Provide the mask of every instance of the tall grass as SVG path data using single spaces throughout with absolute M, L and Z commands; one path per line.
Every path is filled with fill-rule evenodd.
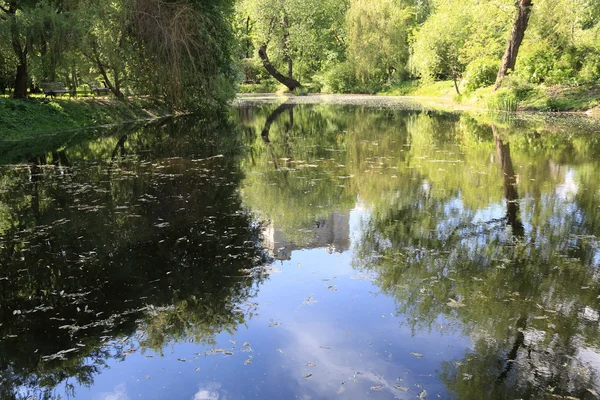
M 519 103 L 517 96 L 514 92 L 504 89 L 502 89 L 492 94 L 488 99 L 487 104 L 488 109 L 492 110 L 503 111 L 508 111 L 512 112 L 517 111 Z

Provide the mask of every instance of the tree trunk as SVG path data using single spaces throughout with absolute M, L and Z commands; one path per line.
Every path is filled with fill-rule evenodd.
M 120 84 L 118 75 L 118 71 L 115 67 L 114 71 L 115 75 L 114 85 L 109 78 L 105 66 L 101 61 L 95 43 L 92 44 L 93 57 L 87 56 L 95 62 L 103 78 L 105 83 L 113 94 L 119 99 L 124 99 L 124 96 L 120 89 Z
M 494 88 L 495 91 L 501 86 L 504 78 L 510 71 L 514 70 L 519 49 L 524 37 L 528 24 L 532 5 L 532 0 L 519 0 L 517 15 L 513 24 L 512 30 L 497 76 Z
M 250 37 L 250 16 L 248 16 L 246 20 L 246 33 L 247 37 L 246 42 L 246 57 L 248 60 L 251 56 L 251 47 L 252 45 Z
M 259 49 L 258 53 L 262 61 L 264 66 L 268 73 L 281 83 L 285 85 L 291 91 L 302 86 L 298 81 L 292 78 L 287 77 L 282 74 L 273 66 L 269 60 L 267 53 L 267 45 L 263 44 Z
M 13 97 L 16 99 L 22 99 L 26 98 L 27 94 L 27 85 L 28 75 L 27 62 L 19 61 L 16 72 L 15 84 L 14 89 Z
M 453 71 L 452 76 L 455 89 L 458 95 L 460 96 L 461 94 L 459 90 L 458 82 L 458 78 L 456 72 Z
M 506 216 L 508 224 L 511 228 L 512 232 L 515 237 L 522 237 L 524 234 L 524 227 L 519 217 L 519 197 L 516 185 L 517 185 L 517 176 L 514 170 L 510 153 L 510 144 L 504 142 L 496 133 L 496 129 L 494 125 L 492 125 L 492 130 L 493 128 L 497 155 L 500 163 L 503 176 L 503 180 L 504 192 L 507 204 L 507 212 Z
M 288 70 L 288 78 L 293 79 L 293 63 L 292 59 L 288 54 L 287 58 Z
M 12 44 L 18 63 L 16 73 L 13 97 L 16 99 L 22 99 L 26 98 L 27 94 L 28 71 L 27 60 L 28 48 L 27 44 L 23 47 L 22 47 L 18 37 L 18 32 L 16 31 L 16 27 L 13 27 L 13 35 Z
M 292 111 L 296 105 L 292 103 L 284 103 L 279 106 L 268 116 L 264 126 L 261 132 L 261 137 L 265 143 L 270 143 L 269 135 L 272 123 L 277 120 L 279 116 L 287 110 Z M 290 125 L 293 125 L 293 115 L 292 113 L 291 121 Z

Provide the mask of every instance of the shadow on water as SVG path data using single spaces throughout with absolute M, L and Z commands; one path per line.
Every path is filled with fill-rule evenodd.
M 318 304 L 330 320 L 345 322 L 335 329 L 370 338 L 352 345 L 359 354 L 371 354 L 375 326 L 360 322 L 379 311 L 378 305 L 393 298 L 398 332 L 383 332 L 395 355 L 376 362 L 410 370 L 415 383 L 408 392 L 413 396 L 471 399 L 594 397 L 600 381 L 600 229 L 598 160 L 600 139 L 585 132 L 562 133 L 540 126 L 447 113 L 342 105 L 283 104 L 234 108 L 229 120 L 180 119 L 121 131 L 32 156 L 17 166 L 3 167 L 0 195 L 0 398 L 52 398 L 58 386 L 75 396 L 81 387 L 91 386 L 112 360 L 126 361 L 128 355 L 150 349 L 161 355 L 166 346 L 191 342 L 200 347 L 216 346 L 220 332 L 234 333 L 261 307 L 254 301 L 265 291 L 280 290 L 279 296 L 295 289 L 267 276 L 266 264 L 281 265 L 285 276 L 300 268 L 299 257 L 311 254 L 326 273 L 333 256 L 344 260 L 343 271 L 373 278 L 358 282 L 349 280 L 326 286 L 328 292 L 384 293 L 365 310 L 353 301 L 328 307 L 325 300 Z M 369 370 L 342 382 L 372 382 L 344 393 L 350 398 L 405 396 L 409 387 L 393 376 Z M 470 343 L 447 356 L 441 351 L 429 365 L 419 352 L 409 352 L 396 341 L 405 328 L 415 338 L 436 332 L 452 346 L 466 336 Z M 308 393 L 314 398 L 330 398 L 343 392 L 343 387 L 317 387 L 317 369 L 299 381 L 280 379 L 281 397 Z M 318 290 L 308 274 L 291 282 L 309 293 Z M 253 384 L 265 374 L 250 369 L 234 385 Z M 304 315 L 282 303 L 273 305 L 279 314 L 299 318 Z M 270 353 L 285 330 L 271 332 L 263 344 Z M 290 370 L 298 369 L 289 359 L 281 362 Z M 415 356 L 429 368 L 415 366 Z M 348 365 L 358 372 L 362 365 Z
M 4 399 L 48 396 L 53 387 L 63 382 L 91 385 L 109 358 L 124 358 L 130 350 L 119 344 L 125 338 L 137 336 L 142 347 L 157 349 L 174 340 L 192 340 L 199 343 L 210 343 L 215 335 L 225 330 L 232 331 L 246 319 L 245 313 L 236 310 L 242 302 L 252 297 L 264 278 L 259 274 L 243 272 L 265 263 L 267 259 L 259 244 L 259 227 L 242 205 L 236 188 L 243 174 L 237 165 L 240 148 L 230 133 L 231 126 L 224 123 L 223 130 L 202 130 L 202 124 L 194 120 L 181 120 L 176 122 L 106 138 L 52 154 L 51 160 L 39 155 L 21 167 L 5 169 L 2 188 L 2 223 L 0 231 L 0 371 L 0 397 Z M 168 158 L 164 156 L 186 153 L 188 158 Z M 197 137 L 186 136 L 193 130 L 199 131 Z

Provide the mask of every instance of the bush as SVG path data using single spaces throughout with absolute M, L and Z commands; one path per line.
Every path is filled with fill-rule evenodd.
M 351 93 L 356 91 L 358 84 L 354 70 L 350 63 L 346 62 L 335 65 L 323 73 L 315 77 L 314 80 L 320 84 L 323 92 L 332 93 Z
M 498 60 L 486 59 L 476 60 L 470 63 L 466 68 L 463 79 L 463 86 L 466 93 L 471 93 L 477 89 L 491 85 L 495 82 L 499 68 L 499 64 Z
M 588 49 L 587 54 L 584 59 L 582 65 L 579 75 L 578 79 L 579 83 L 600 83 L 600 53 L 594 49 Z
M 281 85 L 273 79 L 264 79 L 260 83 L 252 84 L 240 84 L 238 88 L 238 93 L 274 93 L 279 90 Z
M 521 76 L 513 74 L 514 75 L 510 75 L 504 79 L 502 84 L 502 88 L 514 94 L 517 100 L 522 100 L 526 98 L 531 92 L 535 87 L 531 83 Z
M 519 55 L 519 60 L 517 66 L 517 71 L 519 75 L 524 77 L 530 82 L 536 84 L 543 83 L 550 74 L 554 67 L 554 61 L 556 57 L 550 44 L 542 41 L 523 48 Z

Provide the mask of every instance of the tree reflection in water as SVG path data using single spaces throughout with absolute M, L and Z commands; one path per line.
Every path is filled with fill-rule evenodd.
M 599 263 L 598 162 L 600 139 L 594 135 L 549 131 L 535 121 L 489 121 L 468 115 L 372 108 L 364 106 L 300 105 L 285 103 L 280 106 L 239 107 L 229 120 L 182 119 L 93 139 L 32 158 L 22 166 L 4 168 L 0 193 L 0 398 L 49 397 L 57 384 L 91 384 L 110 359 L 124 359 L 129 352 L 152 349 L 160 353 L 166 344 L 187 340 L 212 345 L 216 335 L 245 323 L 254 305 L 249 301 L 266 280 L 259 267 L 271 260 L 267 251 L 281 260 L 292 259 L 291 251 L 321 247 L 344 252 L 352 244 L 354 269 L 375 272 L 381 292 L 396 299 L 398 310 L 415 335 L 433 330 L 468 336 L 473 344 L 461 358 L 444 360 L 437 376 L 457 398 L 542 398 L 546 396 L 592 397 L 597 373 L 585 363 L 598 351 Z M 367 210 L 359 228 L 349 231 L 352 208 Z M 263 234 L 271 229 L 272 243 Z
M 267 262 L 260 245 L 260 228 L 242 205 L 237 188 L 243 172 L 238 168 L 240 142 L 224 135 L 232 127 L 224 123 L 222 131 L 202 132 L 203 125 L 194 120 L 180 120 L 172 126 L 156 127 L 91 143 L 59 153 L 47 164 L 43 156 L 35 158 L 24 168 L 6 168 L 1 197 L 4 204 L 0 234 L 2 269 L 0 284 L 0 395 L 2 399 L 52 397 L 52 388 L 62 382 L 89 385 L 106 364 L 107 358 L 122 358 L 133 350 L 125 339 L 135 337 L 139 347 L 159 350 L 170 341 L 191 340 L 200 343 L 211 343 L 215 335 L 223 331 L 234 331 L 248 316 L 238 309 L 240 304 L 254 295 L 265 276 L 244 272 Z M 185 158 L 165 157 L 171 152 Z M 184 136 L 194 130 L 203 134 Z

